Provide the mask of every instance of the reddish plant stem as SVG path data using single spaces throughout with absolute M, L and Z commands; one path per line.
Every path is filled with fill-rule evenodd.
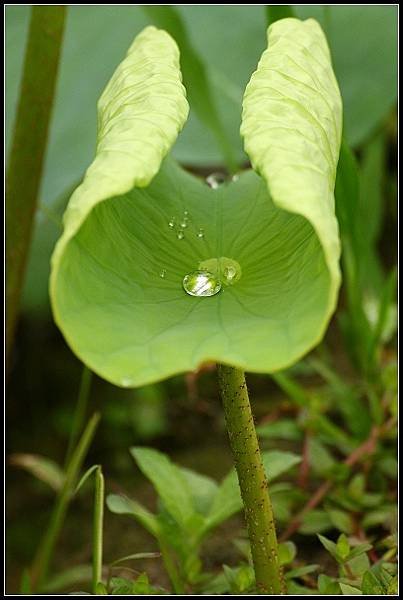
M 374 425 L 368 438 L 349 455 L 343 462 L 346 466 L 351 467 L 361 460 L 364 456 L 373 454 L 375 452 L 379 438 L 392 428 L 396 422 L 395 417 L 392 417 L 381 426 Z M 316 507 L 326 495 L 332 487 L 335 482 L 328 480 L 321 485 L 302 509 L 292 520 L 288 528 L 283 533 L 279 539 L 280 542 L 286 541 L 291 535 L 297 531 L 300 526 L 305 515 Z
M 302 451 L 302 459 L 299 470 L 297 482 L 300 488 L 304 489 L 307 485 L 309 476 L 309 444 L 310 432 L 306 431 L 305 433 Z

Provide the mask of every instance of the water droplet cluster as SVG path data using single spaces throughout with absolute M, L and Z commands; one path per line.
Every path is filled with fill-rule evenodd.
M 192 296 L 207 297 L 215 295 L 222 289 L 222 285 L 232 285 L 241 278 L 241 270 L 239 265 L 236 261 L 223 257 L 210 259 L 199 264 L 199 269 L 185 275 L 183 279 L 183 287 L 186 293 Z M 188 210 L 185 209 L 182 215 L 178 217 L 174 215 L 168 220 L 168 227 L 175 233 L 177 240 L 185 240 L 185 234 L 189 233 L 191 229 L 191 221 Z M 213 189 L 216 189 L 227 182 L 227 177 L 222 173 L 211 173 L 206 179 L 206 183 Z M 200 240 L 204 240 L 205 233 L 202 227 L 196 228 L 196 237 Z M 159 276 L 164 279 L 167 273 L 165 268 L 160 271 Z M 237 180 L 239 176 L 235 175 L 230 178 L 232 182 Z
M 177 240 L 181 240 L 185 239 L 186 230 L 190 229 L 191 221 L 188 210 L 185 209 L 180 217 L 173 216 L 169 219 L 168 223 L 168 227 L 175 232 Z M 204 232 L 203 228 L 198 228 L 196 233 L 196 237 L 200 239 L 204 239 Z

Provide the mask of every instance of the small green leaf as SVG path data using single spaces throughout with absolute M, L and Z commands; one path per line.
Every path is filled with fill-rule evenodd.
M 224 574 L 229 584 L 231 592 L 234 594 L 241 594 L 245 592 L 253 586 L 255 578 L 253 568 L 249 565 L 243 565 L 239 567 L 233 568 L 226 565 L 223 565 Z
M 363 592 L 359 589 L 350 585 L 340 582 L 339 585 L 343 595 L 362 595 Z
M 159 525 L 157 517 L 146 509 L 140 503 L 121 495 L 111 494 L 106 497 L 106 503 L 110 511 L 116 514 L 125 514 L 133 517 L 143 525 L 147 531 L 157 538 L 159 534 Z
M 290 564 L 294 559 L 297 553 L 297 548 L 293 542 L 288 541 L 278 545 L 278 551 L 279 561 L 280 565 Z
M 353 499 L 359 500 L 364 492 L 365 488 L 365 477 L 363 473 L 358 473 L 353 477 L 348 486 L 348 490 Z
M 349 557 L 350 553 L 350 545 L 348 539 L 345 534 L 341 534 L 338 539 L 337 541 L 336 548 L 336 552 L 338 556 L 343 561 L 344 561 Z
M 302 523 L 298 530 L 300 534 L 301 533 L 307 535 L 316 534 L 320 531 L 326 531 L 332 528 L 332 523 L 329 516 L 325 510 L 315 509 L 308 512 L 303 518 Z
M 319 475 L 328 475 L 331 470 L 335 464 L 335 459 L 324 444 L 315 437 L 310 436 L 308 442 L 308 451 L 309 463 L 313 470 L 313 472 Z
M 337 509 L 327 509 L 326 513 L 327 512 L 333 525 L 340 531 L 346 534 L 351 534 L 353 529 L 353 525 L 351 516 L 348 512 Z
M 65 474 L 58 464 L 54 461 L 45 457 L 37 455 L 20 453 L 10 455 L 9 462 L 11 465 L 25 469 L 37 478 L 50 486 L 54 491 L 60 491 L 64 482 Z
M 331 555 L 334 558 L 338 561 L 339 561 L 339 556 L 338 551 L 337 544 L 333 542 L 325 537 L 319 534 L 318 533 L 318 537 L 322 544 L 325 548 Z
M 167 510 L 176 521 L 181 526 L 185 529 L 188 521 L 193 515 L 195 511 L 192 500 L 191 488 L 186 478 L 178 467 L 164 454 L 154 449 L 142 447 L 131 447 L 130 452 L 134 459 L 145 476 L 152 482 Z
M 231 470 L 221 483 L 219 487 L 206 522 L 206 529 L 213 528 L 227 519 L 237 512 L 242 509 L 242 501 L 239 490 L 239 486 L 235 470 Z
M 296 441 L 300 440 L 302 436 L 301 430 L 295 422 L 289 419 L 282 419 L 271 423 L 264 424 L 256 428 L 258 435 L 263 438 L 274 439 L 278 438 L 282 439 L 286 439 Z
M 363 574 L 361 586 L 362 592 L 366 596 L 381 596 L 385 595 L 385 590 L 383 586 L 377 578 L 370 570 Z
M 328 576 L 324 574 L 320 574 L 318 578 L 318 589 L 320 594 L 325 595 L 340 595 L 340 589 L 339 585 L 335 580 Z
M 146 573 L 141 573 L 137 578 L 133 585 L 133 589 L 132 593 L 136 595 L 147 595 L 156 593 L 156 591 L 150 584 L 148 577 Z
M 362 577 L 365 572 L 370 568 L 370 561 L 366 552 L 352 558 L 348 557 L 345 569 L 346 576 L 348 576 L 351 580 L 352 576 L 358 579 Z
M 133 591 L 134 581 L 126 579 L 122 577 L 112 577 L 109 583 L 110 589 L 112 595 L 132 595 Z
M 363 543 L 358 545 L 351 549 L 349 556 L 349 560 L 350 560 L 361 555 L 361 554 L 365 553 L 371 549 L 373 547 L 372 544 L 367 543 Z
M 298 567 L 289 571 L 286 572 L 284 576 L 286 580 L 291 579 L 295 579 L 303 577 L 309 574 L 318 570 L 319 566 L 320 565 L 309 565 L 302 567 Z
M 380 526 L 391 527 L 396 519 L 396 504 L 386 504 L 376 509 L 371 511 L 367 511 L 363 517 L 362 522 L 362 527 L 365 529 Z
M 191 491 L 194 509 L 198 512 L 204 515 L 207 515 L 210 509 L 215 496 L 218 490 L 218 486 L 214 480 L 209 477 L 200 474 L 186 468 L 180 467 L 180 470 L 186 481 Z
M 269 483 L 281 475 L 288 471 L 301 462 L 301 458 L 297 455 L 291 452 L 281 451 L 267 451 L 262 453 L 262 459 L 269 482 Z

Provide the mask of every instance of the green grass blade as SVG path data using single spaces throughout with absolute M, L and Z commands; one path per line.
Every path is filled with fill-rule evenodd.
M 66 475 L 63 487 L 57 497 L 48 527 L 45 532 L 40 544 L 32 565 L 31 574 L 32 587 L 34 591 L 40 590 L 46 579 L 50 563 L 56 543 L 65 519 L 66 513 L 73 495 L 79 473 L 93 437 L 100 418 L 99 414 L 95 413 L 89 421 L 72 455 L 66 471 Z
M 83 367 L 78 397 L 73 419 L 66 456 L 65 463 L 67 466 L 73 450 L 76 444 L 84 423 L 90 393 L 92 378 L 92 372 L 88 367 L 84 366 Z
M 102 566 L 103 544 L 103 520 L 104 510 L 105 492 L 104 479 L 101 468 L 99 465 L 95 473 L 95 490 L 94 513 L 93 538 L 93 593 L 97 595 L 97 587 L 99 583 L 102 583 Z

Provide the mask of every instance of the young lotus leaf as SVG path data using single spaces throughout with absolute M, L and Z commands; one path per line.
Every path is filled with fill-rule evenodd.
M 96 158 L 70 202 L 65 219 L 65 228 L 52 259 L 51 296 L 55 319 L 73 350 L 93 371 L 119 386 L 138 386 L 195 368 L 205 361 L 223 362 L 254 372 L 270 372 L 290 365 L 320 340 L 335 305 L 339 276 L 338 266 L 339 248 L 333 193 L 340 139 L 341 104 L 324 36 L 316 22 L 285 19 L 269 27 L 269 45 L 245 93 L 242 133 L 253 164 L 263 177 L 250 170 L 228 182 L 211 188 L 165 156 L 187 116 L 187 108 L 179 73 L 177 49 L 166 33 L 148 27 L 134 42 L 131 51 L 114 76 L 100 100 L 100 133 Z M 222 282 L 219 292 L 209 296 L 191 295 L 183 289 L 184 276 L 208 269 L 211 277 Z M 147 69 L 157 73 L 151 78 Z

